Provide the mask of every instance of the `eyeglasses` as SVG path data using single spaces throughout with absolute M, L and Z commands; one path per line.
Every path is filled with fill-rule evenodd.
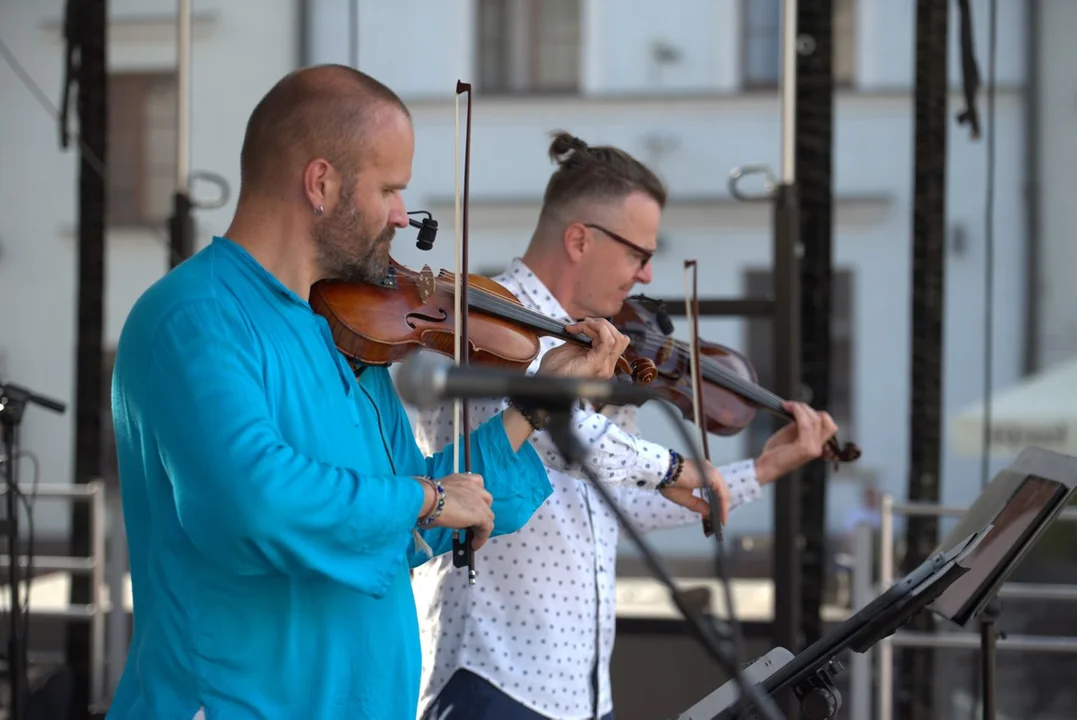
M 640 269 L 644 268 L 648 264 L 656 251 L 646 249 L 611 231 L 597 224 L 583 223 L 585 227 L 602 232 L 616 242 L 630 249 L 639 256 L 640 264 Z

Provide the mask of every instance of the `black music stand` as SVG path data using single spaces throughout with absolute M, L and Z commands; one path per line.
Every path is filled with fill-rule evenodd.
M 765 675 L 757 683 L 768 696 L 791 687 L 801 701 L 802 716 L 811 720 L 832 719 L 840 707 L 840 698 L 831 678 L 842 669 L 835 658 L 847 648 L 861 654 L 895 632 L 921 610 L 928 610 L 962 626 L 978 620 L 982 630 L 985 720 L 994 720 L 994 678 L 995 622 L 998 610 L 995 595 L 1020 561 L 1066 505 L 1077 486 L 1077 458 L 1030 446 L 989 484 L 930 558 L 869 604 L 795 657 L 783 648 L 776 648 L 759 662 L 767 662 L 754 676 Z M 679 716 L 675 720 L 750 720 L 754 716 L 744 714 L 735 683 L 728 682 Z
M 995 685 L 996 622 L 1002 608 L 996 594 L 1019 563 L 1070 501 L 1077 486 L 1077 458 L 1052 452 L 1036 447 L 1027 447 L 1009 467 L 998 474 L 939 546 L 948 547 L 971 528 L 986 527 L 991 529 L 964 562 L 969 570 L 945 590 L 929 608 L 935 614 L 961 627 L 979 626 L 981 645 L 981 695 L 984 720 L 994 720 L 996 716 Z

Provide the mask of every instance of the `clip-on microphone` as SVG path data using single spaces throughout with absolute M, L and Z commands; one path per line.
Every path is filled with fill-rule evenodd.
M 427 210 L 407 212 L 408 215 L 427 215 L 426 219 L 418 220 L 409 217 L 409 224 L 413 227 L 419 229 L 417 236 L 416 247 L 421 250 L 426 251 L 432 249 L 438 229 L 438 223 Z

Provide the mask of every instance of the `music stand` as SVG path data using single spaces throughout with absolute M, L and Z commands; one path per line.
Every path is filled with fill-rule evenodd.
M 1038 447 L 1027 447 L 1009 467 L 999 473 L 940 544 L 943 549 L 954 543 L 971 528 L 988 527 L 989 531 L 964 562 L 969 570 L 945 590 L 930 606 L 930 611 L 961 627 L 979 624 L 981 644 L 981 691 L 984 720 L 995 720 L 995 659 L 997 636 L 996 621 L 1002 609 L 996 594 L 1019 563 L 1069 502 L 1077 486 L 1077 458 L 1052 452 Z
M 831 678 L 842 669 L 835 657 L 848 648 L 862 654 L 908 622 L 917 613 L 926 609 L 962 626 L 981 618 L 985 677 L 985 709 L 993 709 L 995 618 L 993 598 L 1018 563 L 1070 499 L 1077 484 L 1077 458 L 1030 446 L 991 482 L 929 558 L 866 606 L 798 655 L 768 653 L 766 675 L 758 684 L 768 696 L 791 687 L 801 701 L 802 714 L 813 720 L 834 718 L 841 701 Z M 736 686 L 730 681 L 679 716 L 676 720 L 746 720 Z

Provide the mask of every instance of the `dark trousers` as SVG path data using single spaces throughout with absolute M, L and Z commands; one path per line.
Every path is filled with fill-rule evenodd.
M 539 714 L 523 706 L 480 676 L 465 670 L 459 670 L 455 672 L 436 699 L 422 716 L 422 720 L 557 720 Z M 614 720 L 614 714 L 611 712 L 600 720 Z

